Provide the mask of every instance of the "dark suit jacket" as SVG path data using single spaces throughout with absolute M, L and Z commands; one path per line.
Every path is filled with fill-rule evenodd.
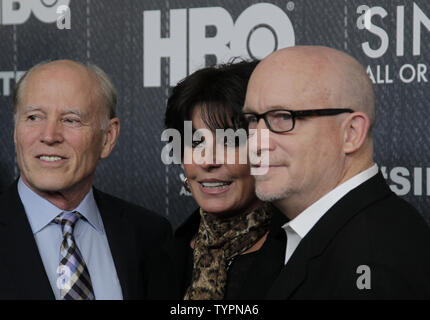
M 124 299 L 142 299 L 147 297 L 146 284 L 148 280 L 144 272 L 148 253 L 171 236 L 171 228 L 166 219 L 141 207 L 129 203 L 94 189 L 94 196 L 100 212 L 107 236 L 109 245 L 120 282 Z M 17 190 L 16 182 L 0 196 L 0 299 L 54 299 L 54 295 L 47 276 L 29 223 Z
M 197 210 L 175 231 L 175 236 L 164 245 L 162 250 L 155 252 L 156 256 L 152 259 L 156 261 L 150 265 L 151 270 L 147 272 L 155 282 L 150 285 L 152 294 L 151 299 L 178 299 L 182 300 L 186 290 L 190 284 L 193 266 L 192 250 L 190 247 L 190 241 L 198 231 L 200 220 L 199 210 Z M 252 300 L 259 299 L 263 299 L 271 284 L 282 268 L 285 254 L 285 233 L 281 227 L 288 219 L 279 211 L 274 208 L 273 216 L 269 228 L 269 234 L 264 244 L 256 254 L 250 265 L 248 263 L 244 268 L 243 262 L 240 268 L 244 273 L 241 278 L 246 280 L 236 282 L 238 286 L 235 293 L 232 298 L 228 297 L 228 291 L 226 299 L 247 299 Z M 230 271 L 235 268 L 234 264 L 241 263 L 240 257 L 234 260 L 227 276 L 230 277 Z M 232 281 L 229 277 L 227 281 Z
M 397 196 L 390 190 L 380 173 L 347 194 L 326 213 L 303 239 L 278 277 L 268 294 L 268 299 L 401 299 L 430 298 L 430 230 L 426 222 L 412 206 Z M 364 276 L 369 274 L 356 269 L 362 265 L 368 266 L 370 271 L 370 289 L 359 289 L 356 282 L 364 283 Z

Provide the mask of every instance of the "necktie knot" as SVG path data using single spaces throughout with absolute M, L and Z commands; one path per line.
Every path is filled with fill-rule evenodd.
M 75 211 L 71 212 L 63 212 L 56 217 L 55 220 L 56 223 L 61 225 L 63 236 L 65 236 L 68 234 L 72 235 L 75 226 L 77 221 L 82 218 L 82 216 L 79 212 Z

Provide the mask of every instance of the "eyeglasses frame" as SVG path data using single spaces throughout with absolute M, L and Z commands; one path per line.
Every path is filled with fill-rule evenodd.
M 246 112 L 242 114 L 243 118 L 247 115 L 252 115 L 257 117 L 257 124 L 262 118 L 266 125 L 269 130 L 275 133 L 285 133 L 289 132 L 293 130 L 295 126 L 295 122 L 296 118 L 301 118 L 315 116 L 331 116 L 340 114 L 345 113 L 351 113 L 356 112 L 349 108 L 332 108 L 330 109 L 316 109 L 296 110 L 280 109 L 276 109 L 270 110 L 262 114 L 258 114 L 254 113 Z M 276 131 L 271 128 L 266 116 L 268 113 L 277 112 L 279 111 L 286 111 L 291 113 L 292 121 L 292 128 L 288 130 L 282 131 Z

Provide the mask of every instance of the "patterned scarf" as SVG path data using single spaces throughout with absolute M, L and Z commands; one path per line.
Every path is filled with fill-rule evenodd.
M 184 298 L 186 300 L 220 300 L 224 298 L 227 279 L 228 264 L 235 256 L 239 255 L 250 248 L 267 233 L 271 217 L 271 212 L 268 205 L 264 204 L 250 213 L 221 218 L 200 209 L 201 220 L 198 232 L 196 236 L 193 254 L 193 269 L 191 283 L 186 292 Z

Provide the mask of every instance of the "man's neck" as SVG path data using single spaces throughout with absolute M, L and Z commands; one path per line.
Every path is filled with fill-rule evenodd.
M 88 182 L 79 186 L 75 186 L 66 190 L 56 191 L 48 191 L 40 190 L 32 186 L 25 178 L 21 177 L 23 182 L 27 185 L 30 189 L 41 197 L 48 201 L 58 208 L 65 211 L 71 211 L 77 207 L 81 202 L 90 190 L 93 182 Z

